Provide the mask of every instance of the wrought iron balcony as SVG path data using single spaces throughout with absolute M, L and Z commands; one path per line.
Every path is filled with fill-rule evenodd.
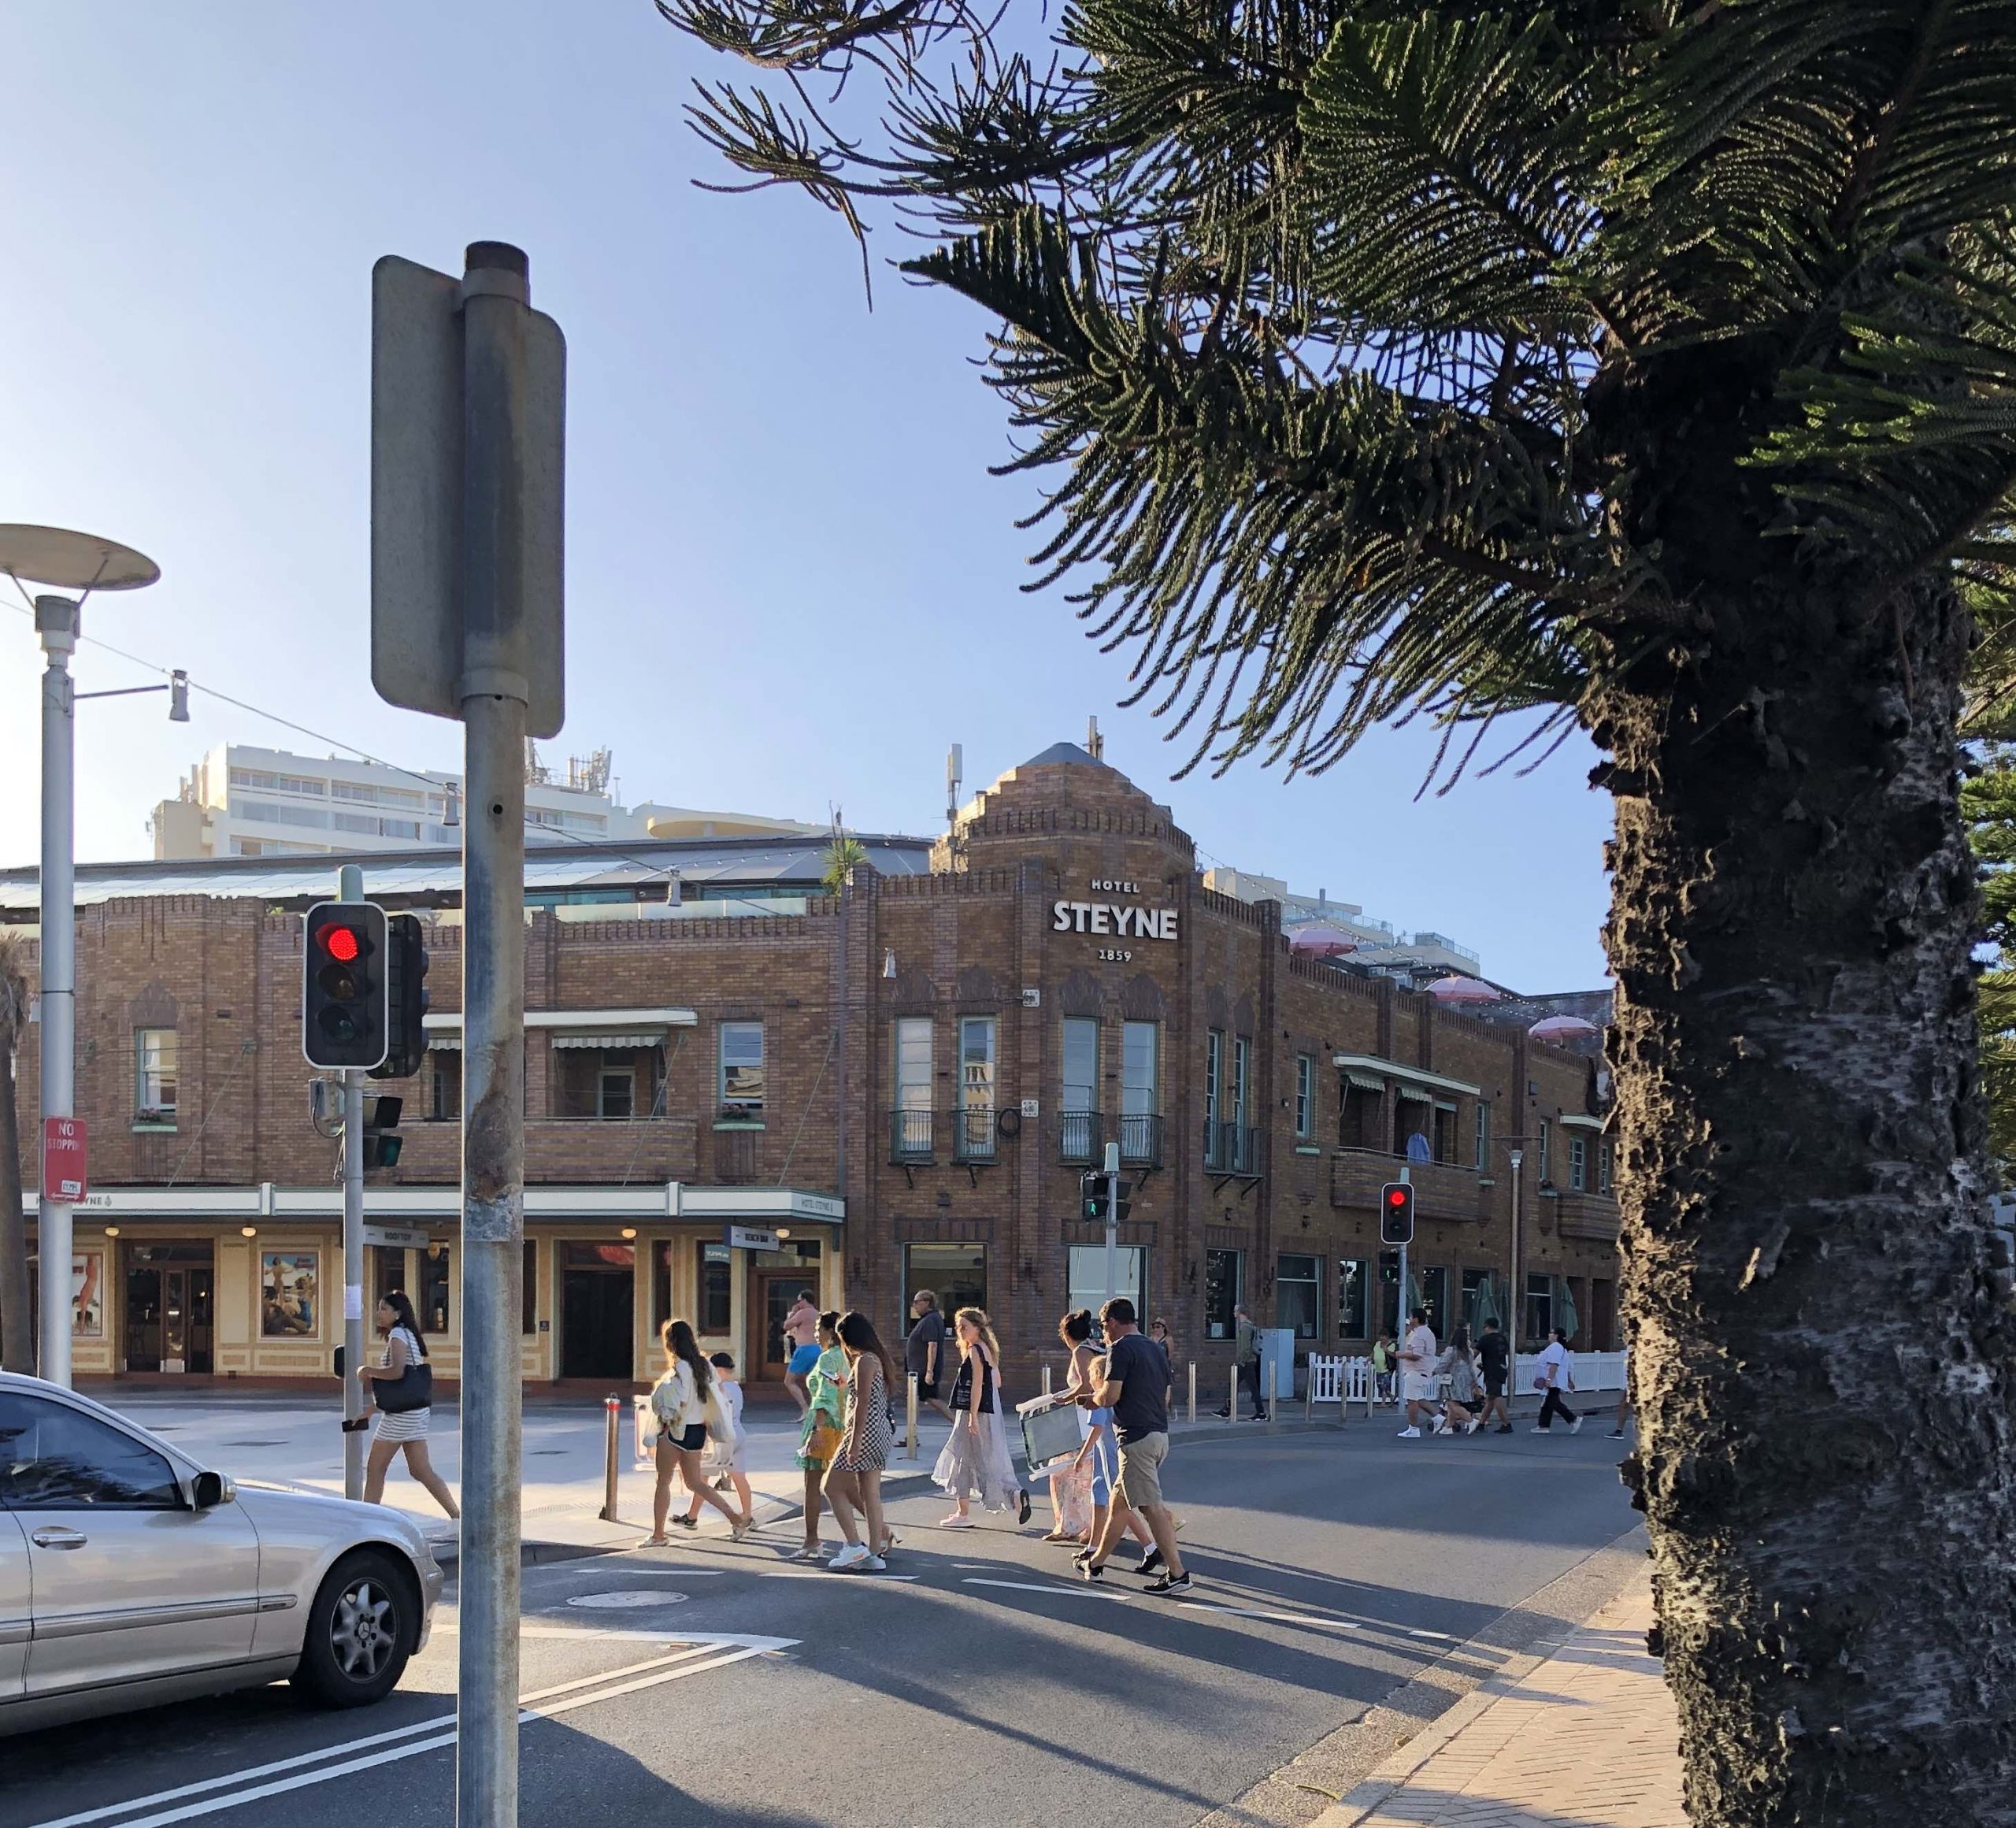
M 997 1111 L 991 1106 L 970 1106 L 946 1112 L 914 1108 L 891 1112 L 891 1164 L 913 1166 L 935 1162 L 942 1147 L 949 1147 L 951 1161 L 962 1166 L 991 1163 L 998 1159 Z
M 1258 1174 L 1258 1132 L 1252 1126 L 1231 1122 L 1215 1122 L 1205 1125 L 1204 1166 L 1207 1171 L 1243 1177 L 1256 1177 Z
M 891 1112 L 891 1162 L 895 1165 L 928 1164 L 935 1159 L 936 1114 L 929 1109 L 901 1109 Z
M 1096 1111 L 1063 1111 L 1058 1118 L 1058 1154 L 1061 1162 L 1097 1165 L 1102 1151 L 1104 1126 L 1102 1114 Z
M 1160 1115 L 1150 1113 L 1124 1113 L 1117 1121 L 1122 1162 L 1130 1166 L 1157 1167 L 1162 1164 L 1163 1121 Z

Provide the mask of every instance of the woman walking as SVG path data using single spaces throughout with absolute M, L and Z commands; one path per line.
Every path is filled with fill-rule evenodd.
M 969 1507 L 976 1497 L 988 1511 L 1017 1511 L 1020 1523 L 1028 1522 L 1031 1502 L 1017 1479 L 1001 1415 L 998 1344 L 986 1313 L 970 1306 L 958 1311 L 954 1326 L 962 1359 L 951 1400 L 955 1422 L 933 1471 L 933 1478 L 954 1500 L 954 1510 L 941 1521 L 941 1527 L 962 1529 L 973 1527 Z
M 832 1559 L 832 1569 L 880 1570 L 886 1567 L 885 1554 L 898 1540 L 885 1525 L 880 1500 L 880 1481 L 893 1437 L 888 1395 L 893 1385 L 893 1365 L 870 1320 L 858 1310 L 842 1315 L 836 1329 L 846 1359 L 845 1420 L 839 1446 L 827 1477 L 825 1492 L 847 1544 Z M 857 1511 L 865 1522 L 868 1541 L 862 1543 L 856 1523 Z
M 381 1504 L 387 1473 L 393 1458 L 403 1448 L 409 1471 L 432 1496 L 450 1518 L 459 1518 L 459 1509 L 448 1486 L 432 1466 L 428 1444 L 431 1417 L 432 1368 L 411 1303 L 403 1291 L 391 1290 L 378 1302 L 375 1312 L 376 1327 L 387 1340 L 384 1354 L 377 1366 L 360 1366 L 356 1374 L 365 1393 L 379 1407 L 379 1418 L 369 1452 L 364 1492 L 365 1502 Z M 405 1406 L 409 1391 L 422 1399 L 412 1407 Z
M 1436 1377 L 1449 1378 L 1448 1393 L 1443 1415 L 1433 1432 L 1438 1435 L 1451 1435 L 1459 1426 L 1465 1434 L 1475 1433 L 1480 1425 L 1482 1416 L 1471 1413 L 1478 1399 L 1478 1382 L 1468 1326 L 1458 1326 L 1434 1365 Z
M 805 1374 L 808 1400 L 795 1461 L 803 1476 L 803 1543 L 784 1559 L 793 1561 L 815 1561 L 823 1554 L 818 1521 L 825 1503 L 821 1489 L 828 1468 L 839 1450 L 845 1417 L 845 1394 L 847 1381 L 847 1363 L 837 1330 L 840 1314 L 830 1310 L 818 1315 L 816 1341 L 821 1349 L 819 1357 Z
M 666 1370 L 654 1386 L 649 1403 L 658 1424 L 652 1535 L 640 1546 L 665 1546 L 673 1477 L 676 1471 L 690 1495 L 719 1509 L 729 1521 L 733 1540 L 741 1541 L 750 1527 L 748 1522 L 711 1487 L 703 1468 L 702 1453 L 707 1436 L 707 1415 L 713 1374 L 687 1321 L 676 1318 L 665 1321 L 660 1332 L 666 1356 Z M 682 1514 L 676 1519 L 683 1528 L 696 1528 L 695 1517 Z

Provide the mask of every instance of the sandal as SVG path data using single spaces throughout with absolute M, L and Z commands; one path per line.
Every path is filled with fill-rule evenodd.
M 654 1547 L 671 1546 L 671 1539 L 663 1535 L 655 1535 L 643 1541 L 636 1545 L 639 1548 Z

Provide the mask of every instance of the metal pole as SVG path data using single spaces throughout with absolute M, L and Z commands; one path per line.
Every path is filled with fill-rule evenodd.
M 472 246 L 464 284 L 465 416 L 463 504 L 464 676 L 460 686 L 465 737 L 463 1185 L 461 1356 L 462 1500 L 457 1763 L 458 1821 L 465 1828 L 514 1828 L 518 1819 L 517 1721 L 522 1393 L 519 1345 L 523 1241 L 524 984 L 524 769 L 529 684 L 513 667 L 526 612 L 521 528 L 525 499 L 524 307 L 528 265 L 521 251 L 494 243 Z
M 364 1490 L 365 1407 L 362 1386 L 356 1374 L 365 1352 L 363 1198 L 363 1072 L 344 1068 L 340 1075 L 343 1097 L 342 1157 L 343 1189 L 343 1255 L 345 1375 L 343 1390 L 344 1492 L 346 1499 L 361 1500 Z M 340 866 L 337 900 L 349 904 L 365 899 L 361 866 Z
M 1110 1302 L 1117 1295 L 1117 1218 L 1121 1155 L 1120 1144 L 1115 1140 L 1105 1144 L 1104 1165 L 1107 1196 L 1105 1231 L 1105 1281 L 1106 1300 Z M 1146 1316 L 1137 1315 L 1137 1321 L 1145 1325 Z
M 1508 1290 L 1506 1326 L 1510 1340 L 1507 1370 L 1508 1396 L 1506 1414 L 1510 1415 L 1510 1404 L 1518 1391 L 1518 1360 L 1524 1303 L 1521 1288 L 1521 1203 L 1523 1150 L 1515 1148 L 1508 1152 L 1513 1175 L 1510 1239 L 1510 1286 Z
M 1188 1361 L 1188 1421 L 1191 1426 L 1195 1426 L 1197 1420 L 1196 1408 L 1197 1368 L 1195 1361 Z
M 40 1114 L 43 1118 L 74 1117 L 74 685 L 67 668 L 78 634 L 80 604 L 66 597 L 48 594 L 35 599 L 35 622 L 47 664 L 43 678 L 39 1011 Z M 73 1207 L 51 1200 L 45 1186 L 38 1190 L 38 1250 L 40 1267 L 40 1375 L 65 1387 L 72 1382 Z
M 1410 1320 L 1408 1270 L 1409 1243 L 1403 1242 L 1399 1248 L 1399 1311 L 1396 1338 L 1403 1345 L 1407 1337 Z M 1401 1184 L 1410 1185 L 1410 1164 L 1404 1160 L 1398 1168 Z M 1403 1397 L 1407 1372 L 1398 1364 L 1397 1354 L 1395 1367 L 1399 1380 L 1399 1390 Z
M 906 1458 L 914 1460 L 918 1458 L 919 1377 L 913 1374 L 906 1378 Z
M 604 1504 L 600 1513 L 600 1520 L 613 1523 L 618 1522 L 620 1422 L 621 1398 L 613 1393 L 606 1399 L 606 1456 Z

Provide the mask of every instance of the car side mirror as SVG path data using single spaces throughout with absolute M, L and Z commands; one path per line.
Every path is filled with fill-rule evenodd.
M 191 1492 L 193 1507 L 198 1511 L 217 1507 L 226 1502 L 228 1495 L 225 1480 L 220 1473 L 206 1470 L 197 1473 L 191 1483 Z

